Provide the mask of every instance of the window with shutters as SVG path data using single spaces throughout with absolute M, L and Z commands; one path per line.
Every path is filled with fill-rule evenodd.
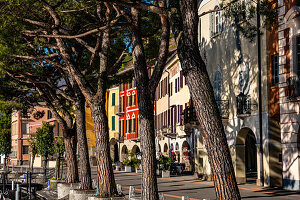
M 112 116 L 112 130 L 115 131 L 115 116 Z
M 132 120 L 132 131 L 130 132 L 135 132 L 136 119 L 134 117 Z
M 51 119 L 52 117 L 52 113 L 49 109 L 47 112 L 47 119 Z
M 132 95 L 132 105 L 135 106 L 136 104 L 136 99 L 137 101 L 136 95 Z
M 273 85 L 278 85 L 279 81 L 279 58 L 278 54 L 276 54 L 272 56 L 272 65 L 273 81 Z
M 124 136 L 124 120 L 120 120 L 120 132 L 121 136 Z
M 120 112 L 124 112 L 124 96 L 121 96 L 120 101 Z
M 222 12 L 223 11 L 215 11 L 217 12 L 210 13 L 209 17 L 210 25 L 210 36 L 212 37 L 221 32 L 222 32 L 223 27 Z M 216 8 L 215 6 L 215 10 L 218 10 L 219 9 L 218 5 Z
M 116 94 L 114 93 L 112 93 L 112 106 L 115 106 L 116 102 Z

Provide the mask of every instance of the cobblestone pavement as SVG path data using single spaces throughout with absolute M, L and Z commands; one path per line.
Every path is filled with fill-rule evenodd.
M 213 182 L 203 181 L 196 179 L 192 176 L 176 176 L 178 177 L 164 178 L 158 178 L 159 192 L 164 193 L 165 199 L 169 200 L 182 199 L 182 196 L 188 196 L 192 200 L 200 200 L 207 199 L 211 200 L 215 199 L 215 194 L 213 184 Z M 293 200 L 300 199 L 300 194 L 299 192 L 274 189 L 259 187 L 254 184 L 242 184 L 238 186 L 243 199 L 247 199 L 278 200 Z M 137 193 L 140 193 L 141 183 L 141 175 L 134 173 L 116 172 L 115 177 L 117 184 L 121 184 L 125 194 L 128 194 L 129 188 L 131 186 L 137 187 L 136 188 Z

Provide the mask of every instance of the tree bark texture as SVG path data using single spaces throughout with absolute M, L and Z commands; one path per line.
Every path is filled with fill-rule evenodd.
M 94 124 L 96 142 L 97 158 L 98 177 L 99 191 L 99 197 L 110 197 L 117 196 L 117 190 L 113 172 L 112 163 L 110 155 L 109 139 L 108 126 L 108 120 L 106 115 L 105 104 L 105 99 L 100 102 L 94 102 L 92 106 L 91 106 L 93 122 Z
M 55 178 L 58 179 L 60 174 L 60 155 L 57 155 L 56 160 L 55 174 Z
M 32 156 L 31 168 L 31 172 L 33 172 L 34 163 L 35 159 L 35 155 Z
M 46 178 L 47 172 L 47 166 L 48 156 L 44 156 L 46 157 L 43 157 L 43 165 L 44 175 Z
M 80 99 L 80 96 L 75 104 L 76 123 L 77 141 L 79 146 L 80 166 L 80 172 L 81 178 L 80 176 L 81 189 L 89 190 L 92 189 L 91 170 L 89 159 L 88 148 L 87 140 L 86 135 L 85 113 L 85 103 L 83 95 Z
M 159 198 L 158 195 L 157 178 L 156 171 L 157 166 L 156 163 L 154 123 L 154 104 L 153 99 L 154 95 L 151 94 L 151 90 L 149 90 L 149 78 L 148 76 L 146 60 L 144 55 L 144 51 L 142 39 L 140 31 L 140 15 L 138 10 L 133 7 L 131 11 L 133 20 L 132 40 L 133 52 L 133 58 L 134 72 L 137 84 L 137 88 L 139 107 L 142 109 L 139 109 L 139 130 L 141 135 L 142 169 L 142 199 L 147 200 L 156 200 Z
M 196 112 L 197 117 L 200 123 L 201 131 L 204 137 L 205 142 L 214 182 L 217 199 L 241 199 L 235 176 L 235 174 L 227 141 L 224 129 L 218 108 L 214 96 L 213 88 L 211 84 L 205 64 L 200 55 L 200 52 L 198 47 L 197 32 L 198 19 L 197 10 L 197 1 L 189 0 L 181 1 L 182 22 L 176 21 L 176 17 L 172 18 L 173 32 L 177 41 L 177 49 L 183 72 L 187 82 Z
M 78 169 L 76 155 L 76 147 L 73 147 L 77 145 L 76 144 L 75 137 L 73 136 L 69 133 L 64 136 L 65 150 L 67 166 L 67 170 L 66 181 L 68 183 L 74 183 L 79 182 Z M 68 131 L 73 131 L 72 129 Z

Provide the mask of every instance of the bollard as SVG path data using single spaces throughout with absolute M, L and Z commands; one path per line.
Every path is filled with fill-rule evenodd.
M 182 200 L 189 200 L 189 197 L 187 196 L 182 196 Z
M 135 187 L 131 186 L 130 185 L 129 192 L 129 199 L 135 197 L 136 197 L 135 191 Z
M 123 195 L 122 186 L 119 184 L 117 184 L 117 189 L 118 195 L 122 196 Z
M 159 193 L 159 200 L 166 200 L 164 198 L 164 194 L 163 193 Z
M 14 181 L 12 181 L 12 190 L 14 190 Z
M 15 200 L 20 200 L 20 186 L 18 183 L 16 186 L 16 191 Z

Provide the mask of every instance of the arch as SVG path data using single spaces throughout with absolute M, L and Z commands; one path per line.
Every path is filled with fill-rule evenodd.
M 298 15 L 300 14 L 300 8 L 299 6 L 295 6 L 293 7 L 288 11 L 284 17 L 284 23 L 287 23 L 293 19 Z
M 177 151 L 179 151 L 179 146 L 178 142 L 176 142 L 175 149 Z
M 110 154 L 113 161 L 114 162 L 118 162 L 119 160 L 119 147 L 116 139 L 114 138 L 113 137 L 110 141 Z
M 126 159 L 127 159 L 128 155 L 128 150 L 126 145 L 123 145 L 121 152 L 121 159 L 122 161 Z
M 187 141 L 184 141 L 182 144 L 182 151 L 185 151 L 190 150 L 190 146 Z
M 172 143 L 170 149 L 172 151 L 174 151 L 174 145 Z
M 168 152 L 168 146 L 166 142 L 164 145 L 164 147 L 163 152 L 166 153 Z
M 136 145 L 135 144 L 132 148 L 131 152 L 135 154 L 135 155 L 139 153 L 140 153 L 140 148 Z
M 214 92 L 214 96 L 217 101 L 222 99 L 222 75 L 220 71 L 216 71 L 215 73 L 213 85 Z
M 253 132 L 250 128 L 244 128 L 239 131 L 239 132 L 236 138 L 236 174 L 237 180 L 239 183 L 252 182 L 256 181 L 257 177 L 257 155 L 256 138 L 254 133 Z

